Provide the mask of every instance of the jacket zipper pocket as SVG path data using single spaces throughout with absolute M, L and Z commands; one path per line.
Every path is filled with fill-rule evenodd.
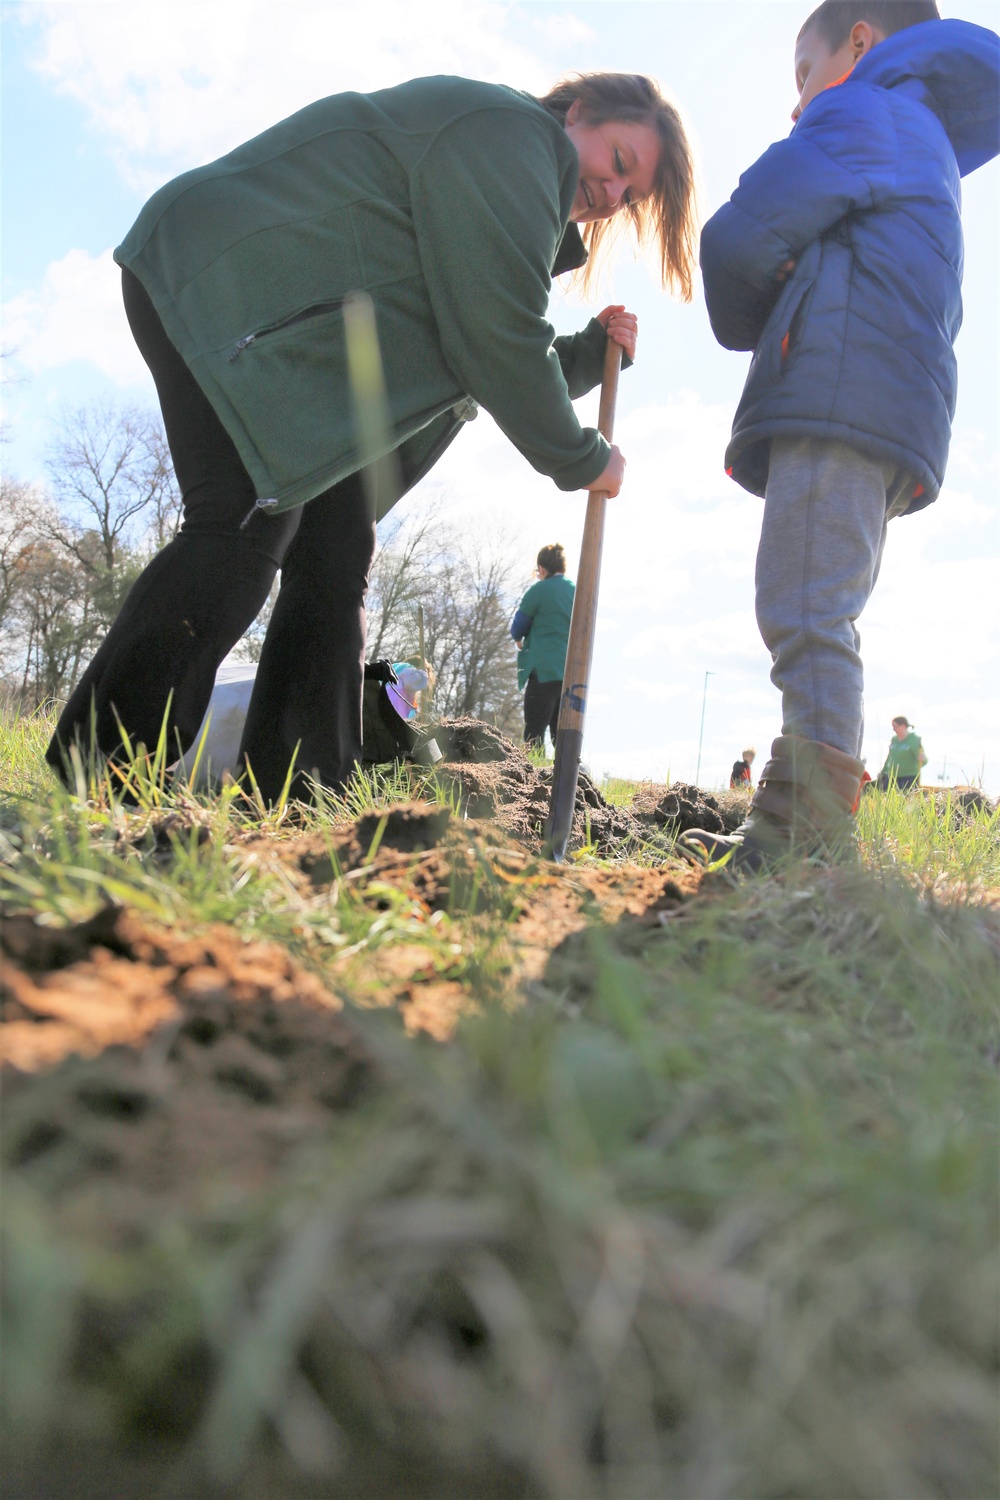
M 341 310 L 343 306 L 343 298 L 315 304 L 290 316 L 247 335 L 238 340 L 229 356 L 228 362 L 232 362 L 248 347 L 259 339 L 287 328 L 297 323 L 314 317 Z
M 804 321 L 807 303 L 815 286 L 815 282 L 807 282 L 801 288 L 798 296 L 790 310 L 785 331 L 780 341 L 779 350 L 779 371 L 783 373 L 790 355 L 794 350 Z

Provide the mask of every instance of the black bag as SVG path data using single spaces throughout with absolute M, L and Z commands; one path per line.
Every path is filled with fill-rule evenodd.
M 398 701 L 405 702 L 397 689 L 398 678 L 389 661 L 381 659 L 364 666 L 363 709 L 363 745 L 361 761 L 365 765 L 379 765 L 401 760 L 413 760 L 425 766 L 433 766 L 442 756 L 435 740 L 419 732 L 395 705 L 388 689 L 393 686 Z

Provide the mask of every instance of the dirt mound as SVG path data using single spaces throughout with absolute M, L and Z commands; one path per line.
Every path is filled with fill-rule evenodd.
M 675 783 L 668 788 L 653 808 L 653 817 L 656 823 L 674 835 L 697 829 L 716 834 L 732 833 L 746 815 L 748 803 L 745 795 L 719 799 L 691 784 Z
M 942 791 L 935 789 L 932 793 L 937 811 L 942 816 L 950 811 L 952 824 L 960 826 L 964 823 L 976 822 L 991 818 L 995 815 L 1000 804 L 996 798 L 992 798 L 977 787 L 959 786 Z
M 530 761 L 522 749 L 493 727 L 469 718 L 443 722 L 432 729 L 443 757 L 437 768 L 440 780 L 458 791 L 463 813 L 470 818 L 492 820 L 510 836 L 536 847 L 542 837 L 550 806 L 552 767 L 539 768 Z M 619 853 L 626 842 L 642 838 L 649 830 L 627 810 L 609 805 L 585 772 L 581 773 L 577 792 L 570 849 L 593 843 L 601 854 Z
M 121 1175 L 124 1196 L 186 1197 L 224 1168 L 228 1189 L 258 1189 L 274 1176 L 289 1148 L 355 1102 L 372 1084 L 375 1066 L 329 991 L 276 944 L 244 941 L 221 925 L 194 939 L 149 927 L 129 912 L 107 907 L 88 922 L 57 931 L 26 917 L 6 917 L 3 926 L 4 965 L 0 991 L 4 1076 L 5 1152 L 8 1161 L 69 1189 L 91 1176 Z

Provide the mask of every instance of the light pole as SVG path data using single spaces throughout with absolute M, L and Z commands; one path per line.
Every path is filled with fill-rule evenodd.
M 695 785 L 700 787 L 700 770 L 707 695 L 707 683 L 709 675 L 715 675 L 713 672 L 706 670 L 704 678 L 703 698 L 699 739 Z

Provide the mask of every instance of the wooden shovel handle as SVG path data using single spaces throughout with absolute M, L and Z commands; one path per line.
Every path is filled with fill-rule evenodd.
M 550 813 L 546 833 L 546 851 L 557 860 L 563 859 L 571 830 L 579 772 L 595 634 L 607 492 L 591 491 L 588 498 L 580 559 L 569 634 L 556 741 Z M 622 351 L 621 346 L 608 337 L 606 350 L 599 413 L 599 430 L 608 441 L 612 441 Z

